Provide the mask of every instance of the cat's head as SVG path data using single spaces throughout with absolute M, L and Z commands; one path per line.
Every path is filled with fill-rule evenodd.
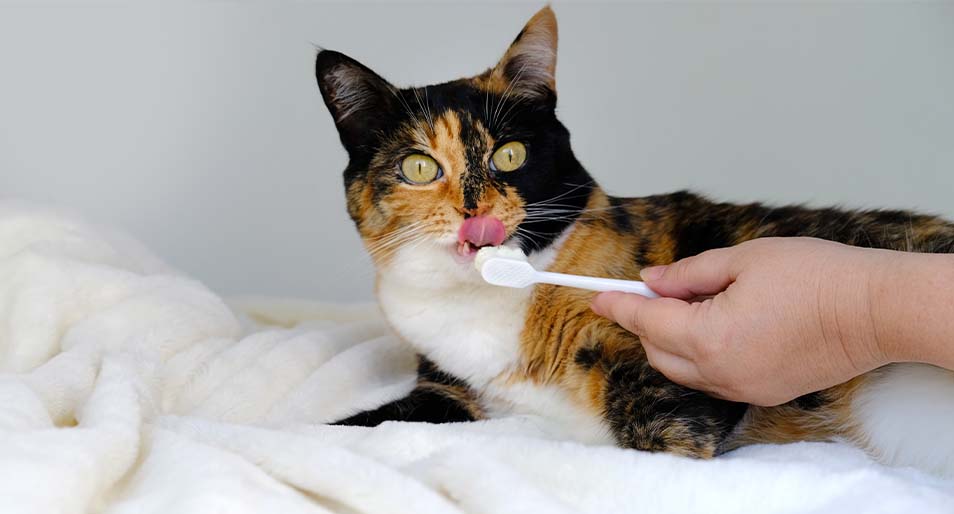
M 379 270 L 400 266 L 400 271 L 440 272 L 473 277 L 469 264 L 479 246 L 507 244 L 533 254 L 551 246 L 584 208 L 593 182 L 572 154 L 568 131 L 555 116 L 556 99 L 555 76 L 558 24 L 549 6 L 533 16 L 495 66 L 476 76 L 430 86 L 404 89 L 395 87 L 367 67 L 338 52 L 323 50 L 317 56 L 316 73 L 321 93 L 332 116 L 350 160 L 344 174 L 349 212 Z

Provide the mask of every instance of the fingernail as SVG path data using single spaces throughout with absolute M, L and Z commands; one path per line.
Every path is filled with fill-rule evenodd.
M 668 266 L 664 265 L 660 265 L 642 269 L 640 273 L 641 278 L 645 281 L 652 281 L 661 278 L 665 271 Z

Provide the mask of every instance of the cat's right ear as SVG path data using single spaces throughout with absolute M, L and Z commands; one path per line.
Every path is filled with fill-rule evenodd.
M 371 144 L 375 133 L 389 114 L 396 91 L 394 87 L 367 67 L 339 52 L 328 50 L 323 50 L 318 53 L 316 61 L 316 78 L 324 101 L 333 117 L 343 145 L 349 151 Z

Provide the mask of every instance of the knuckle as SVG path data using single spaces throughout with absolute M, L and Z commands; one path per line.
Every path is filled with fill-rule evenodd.
M 732 341 L 720 334 L 710 334 L 709 337 L 699 339 L 696 345 L 696 355 L 698 360 L 710 366 L 718 365 L 726 354 Z
M 698 259 L 698 256 L 692 256 L 681 260 L 674 264 L 672 268 L 672 278 L 678 281 L 684 281 L 688 280 L 691 272 L 691 268 L 694 266 Z
M 640 315 L 638 309 L 632 309 L 626 319 L 628 324 L 625 328 L 639 336 L 644 336 L 645 334 L 644 328 L 640 322 Z
M 715 361 L 720 353 L 714 339 L 705 339 L 695 345 L 696 353 L 696 357 L 699 362 L 708 365 Z
M 646 356 L 646 358 L 652 368 L 653 367 L 655 369 L 665 373 L 667 371 L 662 364 L 660 358 L 660 353 L 650 344 L 644 344 L 643 346 Z
M 744 392 L 736 382 L 732 381 L 726 381 L 720 386 L 720 390 L 723 396 L 727 398 L 741 398 L 744 394 Z

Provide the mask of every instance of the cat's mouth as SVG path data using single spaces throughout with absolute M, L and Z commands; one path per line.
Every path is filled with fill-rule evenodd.
M 500 220 L 492 216 L 476 216 L 465 219 L 458 232 L 458 241 L 456 250 L 457 256 L 463 260 L 469 261 L 473 259 L 479 249 L 488 246 L 498 246 L 503 243 L 506 238 L 506 228 Z
M 457 247 L 457 255 L 463 258 L 473 258 L 479 250 L 481 248 L 493 245 L 486 245 L 478 247 L 467 241 L 462 242 L 458 242 Z

